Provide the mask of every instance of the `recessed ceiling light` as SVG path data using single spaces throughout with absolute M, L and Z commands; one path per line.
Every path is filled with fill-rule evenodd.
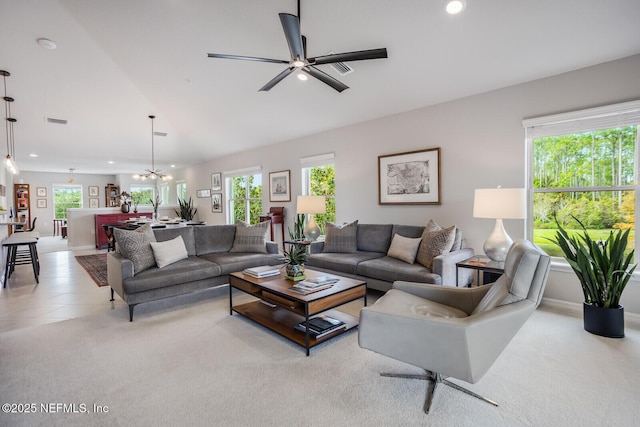
M 38 154 L 32 154 L 34 153 L 28 155 L 31 157 L 35 157 L 33 158 L 38 157 Z
M 172 168 L 175 168 L 176 166 L 177 165 L 173 164 L 169 166 Z
M 466 6 L 466 1 L 464 0 L 447 0 L 444 5 L 444 8 L 447 13 L 451 15 L 455 15 L 459 14 L 465 10 Z
M 113 164 L 116 162 L 112 161 L 107 161 L 108 164 Z
M 57 46 L 56 43 L 51 40 L 44 38 L 41 38 L 37 39 L 38 44 L 43 47 L 51 50 L 56 49 Z

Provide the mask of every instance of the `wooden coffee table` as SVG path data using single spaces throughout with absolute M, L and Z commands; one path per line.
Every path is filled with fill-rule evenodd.
M 294 282 L 286 279 L 282 273 L 278 276 L 274 276 L 260 279 L 238 272 L 229 274 L 229 301 L 230 315 L 236 312 L 271 330 L 305 348 L 308 357 L 311 348 L 323 342 L 339 335 L 350 329 L 357 327 L 360 318 L 333 309 L 352 301 L 363 298 L 365 307 L 367 303 L 366 288 L 366 282 L 363 281 L 306 269 L 305 274 L 309 279 L 321 276 L 329 276 L 341 279 L 330 288 L 309 294 L 303 295 L 291 290 Z M 311 335 L 308 329 L 304 332 L 294 329 L 295 325 L 321 313 L 345 322 L 345 327 L 318 339 Z M 259 299 L 259 300 L 237 305 L 233 305 L 233 289 L 238 289 Z

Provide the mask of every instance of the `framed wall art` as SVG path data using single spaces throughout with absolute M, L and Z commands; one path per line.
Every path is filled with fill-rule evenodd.
M 89 186 L 88 189 L 89 193 L 89 197 L 98 197 L 99 195 L 99 187 L 97 186 Z
M 89 201 L 89 207 L 92 208 L 98 208 L 99 206 L 99 199 L 97 198 L 90 198 Z
M 210 197 L 211 195 L 211 190 L 209 189 L 201 189 L 196 191 L 196 196 L 199 198 L 203 198 Z
M 45 199 L 37 199 L 37 208 L 46 208 L 47 206 L 47 200 Z
M 379 196 L 379 204 L 383 205 L 420 204 L 441 204 L 440 183 L 440 147 L 388 155 L 378 156 Z
M 45 187 L 37 187 L 36 190 L 36 196 L 39 197 L 46 197 L 47 195 L 47 188 Z
M 270 172 L 269 175 L 269 200 L 272 202 L 288 202 L 291 200 L 290 189 L 290 170 L 282 170 L 284 171 Z
M 215 194 L 211 194 L 211 202 L 212 212 L 215 213 L 221 213 L 223 212 L 222 207 L 222 194 L 220 193 L 213 193 Z
M 221 177 L 221 173 L 213 173 L 211 176 L 211 191 L 220 191 L 222 190 Z

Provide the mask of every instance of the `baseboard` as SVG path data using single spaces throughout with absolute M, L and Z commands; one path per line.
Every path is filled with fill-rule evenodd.
M 541 304 L 543 306 L 551 310 L 576 317 L 582 318 L 583 314 L 583 304 L 548 298 L 543 298 Z M 625 320 L 625 327 L 627 327 L 640 330 L 640 314 L 625 312 L 624 316 Z

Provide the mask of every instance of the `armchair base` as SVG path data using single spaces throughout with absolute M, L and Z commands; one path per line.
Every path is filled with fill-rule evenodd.
M 380 376 L 396 378 L 411 379 L 424 380 L 428 381 L 427 392 L 424 407 L 424 412 L 428 415 L 438 383 L 441 383 L 451 387 L 497 407 L 497 403 L 448 380 L 440 374 L 426 370 L 426 375 L 386 373 L 380 373 Z

